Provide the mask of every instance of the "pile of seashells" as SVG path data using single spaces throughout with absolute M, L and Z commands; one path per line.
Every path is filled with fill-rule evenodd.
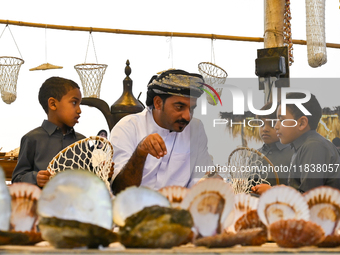
M 340 190 L 322 186 L 302 194 L 290 187 L 281 185 L 272 187 L 259 198 L 244 193 L 234 194 L 231 185 L 220 179 L 210 178 L 199 182 L 189 189 L 177 186 L 165 187 L 157 191 L 142 187 L 131 186 L 112 198 L 103 181 L 88 171 L 77 170 L 58 173 L 42 190 L 33 185 L 21 183 L 6 187 L 2 170 L 0 167 L 0 244 L 31 244 L 44 240 L 57 248 L 72 248 L 81 247 L 96 248 L 118 241 L 126 247 L 155 248 L 169 248 L 191 243 L 196 246 L 217 247 L 231 247 L 235 245 L 261 245 L 268 241 L 275 241 L 279 247 L 298 247 L 315 245 L 321 247 L 333 247 L 340 246 L 340 237 L 338 233 L 340 214 Z

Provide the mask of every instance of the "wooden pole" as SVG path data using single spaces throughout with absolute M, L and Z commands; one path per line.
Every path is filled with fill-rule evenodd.
M 265 20 L 264 21 L 264 48 L 282 47 L 284 43 L 283 29 L 284 25 L 285 0 L 265 0 L 264 5 Z M 264 104 L 272 100 L 271 90 L 272 91 L 271 87 L 276 86 L 272 83 L 270 78 L 266 78 L 264 85 Z M 277 87 L 277 92 L 278 92 L 277 96 L 279 101 L 281 94 L 281 89 Z
M 222 40 L 241 41 L 254 42 L 264 42 L 264 37 L 250 37 L 238 36 L 222 35 L 212 34 L 194 33 L 172 32 L 147 31 L 133 30 L 126 30 L 107 28 L 85 27 L 74 26 L 56 25 L 50 24 L 32 23 L 20 21 L 4 20 L 0 19 L 0 24 L 32 27 L 41 28 L 45 28 L 63 30 L 76 31 L 99 32 L 121 34 L 141 35 L 154 36 L 178 37 L 197 38 L 215 39 Z M 340 48 L 340 44 L 331 43 L 327 43 L 326 46 L 332 48 Z M 307 44 L 305 40 L 293 40 L 294 44 L 306 45 Z

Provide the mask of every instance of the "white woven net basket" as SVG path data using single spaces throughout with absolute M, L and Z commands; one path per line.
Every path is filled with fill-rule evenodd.
M 107 66 L 106 64 L 93 64 L 85 63 L 83 64 L 79 64 L 74 66 L 81 80 L 82 85 L 83 89 L 83 96 L 86 97 L 98 98 L 100 97 L 100 93 L 101 85 Z
M 308 64 L 312 67 L 319 67 L 327 62 L 326 44 L 325 37 L 325 0 L 306 0 L 306 32 L 307 46 Z
M 241 147 L 236 149 L 229 155 L 228 162 L 229 177 L 227 180 L 232 186 L 235 194 L 242 193 L 250 193 L 252 187 L 263 183 L 271 185 L 267 180 L 268 172 L 263 166 L 269 164 L 274 170 L 274 167 L 270 160 L 261 153 L 255 149 L 250 148 L 246 147 Z M 276 177 L 277 184 L 279 184 L 278 174 L 274 172 Z
M 220 67 L 212 63 L 208 62 L 200 62 L 198 66 L 199 71 L 202 76 L 203 76 L 205 83 L 211 86 L 215 89 L 219 96 L 221 96 L 223 88 L 216 88 L 216 86 L 223 84 L 224 84 L 226 79 L 228 75 L 226 71 Z M 208 93 L 206 96 L 207 98 L 208 103 L 212 105 L 215 105 L 215 103 Z M 214 97 L 216 102 L 218 102 L 218 99 L 214 92 L 212 94 Z
M 16 90 L 17 86 L 17 82 L 19 71 L 21 66 L 24 62 L 24 60 L 20 59 L 21 58 L 2 56 L 4 57 L 0 57 L 0 87 L 1 95 L 2 99 L 5 103 L 10 104 L 16 100 L 17 94 Z
M 52 177 L 59 172 L 67 170 L 80 169 L 87 170 L 96 174 L 100 178 L 104 181 L 109 190 L 111 190 L 109 181 L 108 180 L 111 169 L 112 164 L 113 148 L 110 142 L 106 139 L 102 137 L 98 136 L 91 136 L 91 137 L 80 140 L 72 144 L 65 148 L 56 155 L 50 162 L 47 169 L 51 174 Z

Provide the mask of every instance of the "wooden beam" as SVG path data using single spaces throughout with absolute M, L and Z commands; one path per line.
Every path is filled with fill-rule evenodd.
M 85 27 L 73 26 L 57 25 L 49 24 L 33 23 L 20 21 L 4 20 L 0 19 L 0 24 L 1 24 L 32 27 L 53 29 L 75 31 L 99 32 L 108 33 L 122 34 L 141 35 L 155 36 L 178 37 L 197 38 L 201 38 L 221 40 L 241 41 L 254 42 L 264 42 L 264 37 L 251 37 L 237 36 L 223 35 L 211 34 L 195 33 L 173 32 L 148 31 L 132 30 L 126 30 L 107 28 Z M 332 48 L 340 48 L 340 44 L 330 43 L 326 43 L 327 47 Z M 293 44 L 297 44 L 306 45 L 306 40 L 293 40 Z

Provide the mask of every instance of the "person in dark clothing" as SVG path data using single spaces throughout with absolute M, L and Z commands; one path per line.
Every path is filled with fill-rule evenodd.
M 81 113 L 80 104 L 82 97 L 78 84 L 71 80 L 59 77 L 51 77 L 44 82 L 41 87 L 39 93 L 39 101 L 47 115 L 47 120 L 43 121 L 42 125 L 24 135 L 21 140 L 18 162 L 12 174 L 12 182 L 27 182 L 42 187 L 49 181 L 50 173 L 46 170 L 49 163 L 61 150 L 77 141 L 86 138 L 83 135 L 74 131 L 73 126 L 77 123 Z

